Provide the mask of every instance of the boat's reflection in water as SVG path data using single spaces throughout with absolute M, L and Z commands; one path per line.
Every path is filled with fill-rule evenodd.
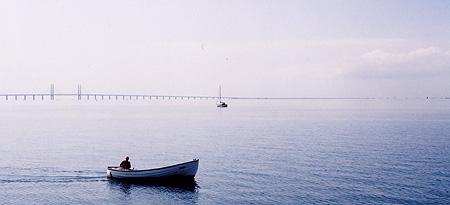
M 126 194 L 130 194 L 133 190 L 146 189 L 153 189 L 163 191 L 182 193 L 197 193 L 199 187 L 197 183 L 194 178 L 170 178 L 172 179 L 146 180 L 113 179 L 109 179 L 109 184 L 113 187 L 117 187 Z

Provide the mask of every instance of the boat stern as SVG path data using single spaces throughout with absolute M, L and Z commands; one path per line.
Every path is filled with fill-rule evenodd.
M 107 178 L 113 178 L 112 172 L 108 169 L 107 172 Z

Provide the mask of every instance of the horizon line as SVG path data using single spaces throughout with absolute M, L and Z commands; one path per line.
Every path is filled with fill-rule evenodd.
M 204 99 L 213 99 L 220 98 L 217 96 L 187 95 L 161 95 L 139 94 L 102 94 L 98 93 L 88 94 L 59 93 L 11 93 L 9 94 L 5 93 L 0 95 L 0 97 L 6 97 L 15 96 L 13 97 L 21 96 L 25 97 L 46 96 L 62 96 L 62 97 L 66 96 L 89 97 L 113 97 L 119 97 L 119 96 L 123 98 L 127 97 L 132 98 L 132 97 L 139 98 L 139 97 L 146 98 L 171 98 L 186 98 L 191 99 L 189 98 L 197 99 L 195 98 Z M 438 97 L 434 96 L 418 97 L 248 97 L 226 96 L 222 96 L 223 99 L 238 100 L 334 100 L 344 99 L 351 100 L 353 99 L 358 100 L 365 100 L 388 99 L 450 99 L 450 97 Z

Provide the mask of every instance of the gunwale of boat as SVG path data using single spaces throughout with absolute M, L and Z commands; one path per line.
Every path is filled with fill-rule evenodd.
M 199 161 L 199 159 L 195 159 L 195 160 L 178 164 L 168 166 L 164 167 L 150 169 L 138 170 L 125 170 L 113 169 L 119 167 L 108 167 L 108 170 L 120 172 L 140 172 L 153 171 L 157 170 L 166 169 L 178 166 L 187 165 L 185 164 L 195 163 Z

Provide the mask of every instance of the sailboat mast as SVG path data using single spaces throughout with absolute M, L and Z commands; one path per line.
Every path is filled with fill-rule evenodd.
M 219 102 L 217 103 L 217 107 L 223 108 L 227 107 L 227 105 L 224 101 L 223 103 L 221 97 L 222 99 L 221 91 L 221 85 L 219 85 Z

